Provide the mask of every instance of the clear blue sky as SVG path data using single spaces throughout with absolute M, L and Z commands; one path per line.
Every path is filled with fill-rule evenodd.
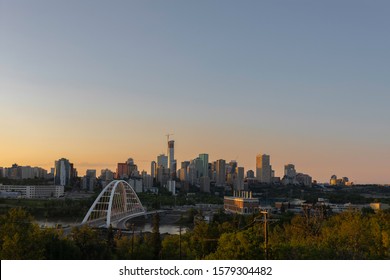
M 115 164 L 131 157 L 143 168 L 149 171 L 149 162 L 165 149 L 165 132 L 175 133 L 177 161 L 189 160 L 204 152 L 209 153 L 211 159 L 235 159 L 247 169 L 254 169 L 256 153 L 268 153 L 277 175 L 282 176 L 284 164 L 295 163 L 298 171 L 311 174 L 316 179 L 327 182 L 331 175 L 346 176 L 359 183 L 390 183 L 390 16 L 390 2 L 385 1 L 174 1 L 34 1 L 2 0 L 0 4 L 0 94 L 2 127 L 0 151 L 0 166 L 8 166 L 12 163 L 52 166 L 55 159 L 66 156 L 80 168 L 115 168 Z

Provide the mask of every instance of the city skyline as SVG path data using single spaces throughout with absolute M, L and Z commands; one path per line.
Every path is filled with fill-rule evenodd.
M 91 170 L 96 170 L 96 177 L 100 177 L 100 171 L 104 171 L 109 170 L 115 173 L 118 172 L 119 165 L 127 165 L 128 160 L 130 160 L 138 167 L 137 169 L 139 173 L 144 172 L 152 176 L 151 168 L 153 161 L 156 168 L 160 159 L 158 158 L 165 158 L 165 163 L 160 162 L 160 165 L 164 165 L 166 169 L 168 165 L 168 156 L 163 152 L 156 155 L 156 158 L 150 161 L 144 160 L 139 162 L 131 156 L 126 160 L 119 161 L 115 163 L 104 165 L 100 163 L 83 163 L 79 165 L 77 162 L 72 164 L 77 171 L 78 176 L 82 177 Z M 256 175 L 259 171 L 257 167 L 259 163 L 259 158 L 266 158 L 267 165 L 274 161 L 273 160 L 272 155 L 268 155 L 261 153 L 256 154 L 254 168 L 249 168 L 241 163 L 235 159 L 219 158 L 217 159 L 209 158 L 209 154 L 205 153 L 203 154 L 199 154 L 199 156 L 206 156 L 210 164 L 214 162 L 216 165 L 221 159 L 226 165 L 231 162 L 236 162 L 238 168 L 244 168 L 245 174 L 247 171 L 251 171 Z M 328 184 L 334 176 L 341 178 L 342 177 L 350 178 L 354 185 L 355 184 L 378 184 L 387 185 L 390 183 L 366 182 L 360 182 L 356 180 L 348 174 L 343 174 L 335 172 L 322 180 L 313 176 L 312 180 L 322 183 Z M 291 168 L 291 166 L 295 167 L 295 162 L 285 162 L 282 167 L 273 168 L 270 164 L 269 176 L 269 181 L 274 176 L 281 179 L 286 173 L 286 168 Z M 20 164 L 15 162 L 9 165 L 0 165 L 0 168 L 9 168 L 15 164 L 19 166 L 29 166 L 33 168 L 43 168 L 49 173 L 51 169 L 55 170 L 58 160 L 55 161 L 53 166 L 38 164 Z M 197 155 L 193 157 L 180 160 L 179 163 L 189 162 L 195 159 L 200 159 Z M 298 172 L 311 173 L 304 170 L 298 167 Z M 59 160 L 62 160 L 73 161 L 66 157 L 62 157 Z M 260 183 L 263 179 L 255 176 Z M 175 170 L 179 171 L 180 167 Z
M 115 169 L 117 163 L 132 157 L 141 170 L 150 171 L 150 164 L 161 153 L 167 154 L 165 134 L 174 133 L 176 166 L 203 153 L 209 154 L 209 162 L 220 159 L 235 160 L 247 170 L 256 170 L 256 154 L 269 154 L 276 176 L 282 176 L 284 165 L 291 163 L 299 170 L 322 182 L 327 182 L 331 175 L 346 176 L 356 183 L 390 184 L 390 109 L 390 81 L 388 77 L 390 61 L 390 39 L 387 35 L 389 3 L 382 1 L 328 1 L 316 3 L 308 1 L 188 1 L 134 1 L 111 3 L 104 1 L 68 1 L 61 3 L 49 1 L 2 1 L 0 12 L 0 93 L 2 129 L 0 147 L 0 166 L 7 167 L 14 163 L 49 168 L 54 166 L 54 160 L 64 157 L 72 161 L 82 175 L 88 169 Z

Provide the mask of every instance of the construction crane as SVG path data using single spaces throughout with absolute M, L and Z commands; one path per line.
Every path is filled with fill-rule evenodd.
M 169 142 L 169 136 L 173 135 L 175 134 L 168 134 L 170 133 L 166 134 L 167 138 L 167 142 Z

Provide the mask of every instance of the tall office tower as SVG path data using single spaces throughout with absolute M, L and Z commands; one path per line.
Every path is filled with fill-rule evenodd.
M 247 178 L 254 178 L 254 171 L 252 170 L 248 170 L 247 173 L 246 177 L 247 175 Z
M 202 161 L 203 162 L 202 175 L 201 177 L 209 177 L 209 171 L 208 173 L 209 163 L 209 155 L 207 154 L 199 154 L 199 157 Z
M 270 164 L 270 156 L 265 154 L 261 155 L 259 153 L 256 158 L 256 177 L 259 182 L 266 183 L 271 183 L 272 175 L 272 167 Z
M 217 171 L 216 167 L 217 165 L 216 161 L 214 161 L 211 163 L 211 167 L 209 168 L 211 168 L 210 172 L 209 172 L 211 176 L 210 179 L 215 182 L 216 182 L 217 178 L 216 180 L 216 173 L 217 175 L 216 169 Z
M 55 185 L 67 186 L 70 184 L 71 174 L 71 166 L 70 161 L 64 158 L 62 158 L 57 161 L 55 161 Z
M 229 170 L 230 168 L 229 172 L 232 174 L 236 173 L 237 163 L 235 160 L 233 160 L 229 162 L 229 168 L 230 166 Z
M 119 179 L 128 179 L 128 167 L 127 163 L 117 163 L 116 178 Z
M 82 181 L 83 189 L 89 191 L 93 191 L 96 184 L 96 170 L 92 170 L 88 169 L 86 172 L 86 174 L 83 178 Z
M 226 181 L 226 161 L 222 159 L 216 161 L 216 185 L 220 186 L 224 186 Z
M 194 185 L 196 183 L 197 179 L 197 172 L 196 167 L 194 161 L 190 161 L 192 162 L 187 166 L 187 180 L 190 184 Z
M 157 158 L 157 167 L 163 166 L 164 168 L 168 169 L 168 157 L 166 155 L 162 154 L 160 154 Z
M 157 169 L 157 165 L 156 161 L 152 161 L 151 164 L 151 177 L 154 179 L 156 176 Z
M 94 169 L 90 169 L 86 170 L 86 176 L 87 176 L 91 178 L 96 178 L 96 170 Z
M 76 178 L 78 177 L 78 173 L 76 168 L 74 168 L 74 164 L 72 163 L 70 163 L 70 177 L 71 179 Z
M 185 161 L 181 162 L 181 168 L 183 168 L 187 169 L 187 168 L 190 163 L 190 161 Z
M 188 181 L 187 169 L 190 164 L 190 161 L 183 161 L 185 162 L 181 162 L 181 169 L 180 167 L 178 178 L 179 176 L 180 181 L 185 182 L 183 181 Z
M 297 173 L 293 164 L 288 164 L 284 166 L 284 176 L 282 180 L 282 184 L 286 185 L 293 184 L 298 184 L 297 180 L 296 179 Z
M 296 174 L 295 166 L 292 164 L 288 164 L 284 166 L 284 174 L 287 178 L 291 179 L 295 179 L 297 172 Z
M 143 173 L 142 174 L 142 182 L 144 189 L 150 189 L 153 185 L 153 180 L 152 176 L 148 174 L 145 172 Z
M 244 167 L 239 167 L 237 168 L 236 168 L 234 184 L 234 189 L 238 191 L 244 190 Z
M 172 172 L 171 170 L 170 174 L 171 172 L 171 179 L 175 179 L 176 178 L 177 166 L 177 162 L 175 159 L 172 164 L 172 170 L 175 170 Z
M 170 174 L 169 169 L 165 167 L 162 165 L 161 165 L 157 167 L 156 180 L 158 182 L 162 185 L 160 186 L 165 186 L 169 180 L 170 176 Z
M 188 181 L 187 174 L 187 167 L 185 168 L 180 168 L 178 172 L 178 176 L 180 180 L 181 181 L 183 182 Z
M 191 162 L 195 165 L 196 171 L 196 178 L 198 178 L 203 177 L 203 173 L 204 167 L 203 162 L 201 158 L 198 157 L 196 158 Z
M 306 187 L 311 187 L 312 185 L 312 177 L 306 174 L 299 173 L 296 175 L 296 179 L 297 183 L 302 185 Z
M 174 152 L 174 140 L 170 140 L 169 142 L 168 140 L 168 152 L 167 150 L 168 158 L 168 168 L 169 168 L 171 173 L 173 174 L 173 172 L 176 173 L 176 166 L 173 165 L 175 165 Z
M 131 158 L 129 158 L 126 163 L 127 165 L 127 173 L 129 177 L 133 176 L 137 176 L 139 175 L 138 170 L 138 168 L 136 164 L 135 164 L 133 159 Z
M 112 170 L 106 169 L 102 169 L 101 172 L 100 179 L 103 181 L 112 181 L 114 178 L 114 172 L 110 171 Z

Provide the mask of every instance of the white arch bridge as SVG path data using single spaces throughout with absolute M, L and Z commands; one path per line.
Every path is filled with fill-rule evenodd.
M 137 195 L 133 189 L 126 181 L 120 180 L 116 180 L 109 183 L 102 191 L 96 199 L 81 223 L 81 225 L 86 224 L 93 227 L 109 227 L 110 225 L 114 227 L 128 219 L 140 216 L 147 214 Z

